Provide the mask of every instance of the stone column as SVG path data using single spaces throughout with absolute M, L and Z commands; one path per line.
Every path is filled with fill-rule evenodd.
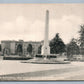
M 49 35 L 48 37 L 49 31 L 49 11 L 47 9 L 46 14 L 46 19 L 45 30 L 44 41 L 44 45 L 42 47 L 42 53 L 41 54 L 45 56 L 48 56 L 46 55 L 50 54 L 50 53 L 49 40 L 48 39 Z

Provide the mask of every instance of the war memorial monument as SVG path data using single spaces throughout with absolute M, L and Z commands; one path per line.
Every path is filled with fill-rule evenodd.
M 68 61 L 64 61 L 68 58 L 64 55 L 63 56 L 61 55 L 62 56 L 55 54 L 50 54 L 50 50 L 49 41 L 48 37 L 49 39 L 49 12 L 50 11 L 46 10 L 46 17 L 45 21 L 46 19 L 45 24 L 45 31 L 44 38 L 44 42 L 41 49 L 41 54 L 37 54 L 34 59 L 29 60 L 30 63 L 40 63 L 45 64 L 49 63 L 47 64 L 60 63 L 58 64 L 63 63 L 71 63 Z

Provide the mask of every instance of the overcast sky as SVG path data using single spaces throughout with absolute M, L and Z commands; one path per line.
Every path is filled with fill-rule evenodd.
M 80 25 L 83 24 L 84 24 L 84 4 L 0 4 L 0 41 L 3 40 L 17 40 L 21 39 L 25 41 L 40 41 L 44 39 L 45 20 L 46 10 L 49 10 L 49 40 L 53 38 L 57 32 L 58 33 L 59 33 L 61 38 L 62 38 L 65 43 L 68 43 L 73 37 L 78 38 L 78 32 L 80 29 Z

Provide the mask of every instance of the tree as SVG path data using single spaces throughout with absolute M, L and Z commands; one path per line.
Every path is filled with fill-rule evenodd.
M 53 54 L 59 54 L 65 52 L 65 47 L 66 47 L 64 43 L 60 37 L 59 38 L 59 33 L 57 33 L 55 37 L 50 41 L 50 53 Z
M 32 52 L 32 45 L 30 43 L 27 48 L 27 51 L 30 55 Z
M 79 32 L 80 36 L 79 40 L 80 42 L 81 54 L 84 55 L 84 25 L 81 25 L 80 27 L 80 31 Z
M 42 46 L 41 44 L 38 48 L 38 54 L 41 54 L 41 50 Z
M 72 55 L 76 55 L 80 54 L 80 49 L 78 45 L 77 44 L 76 39 L 72 38 L 72 39 L 68 45 L 67 46 L 67 54 L 68 58 L 72 58 L 74 56 Z
M 1 50 L 1 43 L 0 45 L 0 52 Z

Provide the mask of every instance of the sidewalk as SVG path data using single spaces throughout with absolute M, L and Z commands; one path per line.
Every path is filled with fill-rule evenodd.
M 11 61 L 5 60 L 1 60 L 0 63 L 0 80 L 66 80 L 66 79 L 68 80 L 72 77 L 80 75 L 84 75 L 82 74 L 84 71 L 84 63 L 82 62 L 73 62 L 70 64 L 35 64 L 25 63 L 21 63 L 21 61 L 15 61 L 11 60 L 13 61 L 9 60 Z
M 76 67 L 74 65 L 70 64 L 39 64 L 25 63 L 21 63 L 21 61 L 14 61 L 8 60 L 10 61 L 6 60 L 0 60 L 0 75 L 12 74 L 17 73 L 24 73 L 29 72 L 42 71 L 46 70 L 59 69 L 67 68 L 72 67 Z

